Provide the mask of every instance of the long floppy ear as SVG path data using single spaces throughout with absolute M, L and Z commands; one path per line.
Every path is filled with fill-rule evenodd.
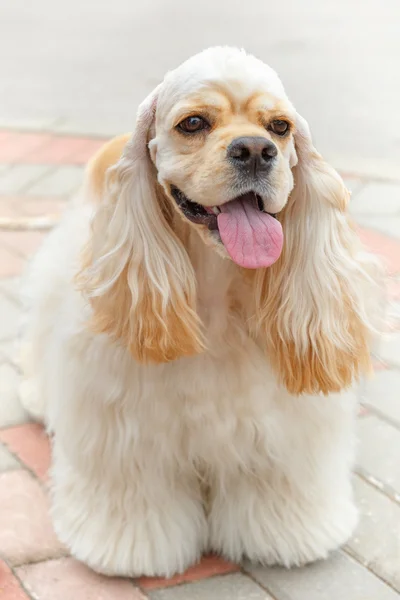
M 172 229 L 163 194 L 157 186 L 156 171 L 149 156 L 148 145 L 148 136 L 155 117 L 158 88 L 140 105 L 135 129 L 120 160 L 107 171 L 105 190 L 93 219 L 91 237 L 84 253 L 83 265 L 77 279 L 80 287 L 90 302 L 93 310 L 91 326 L 96 332 L 107 333 L 123 342 L 139 362 L 164 362 L 201 352 L 203 348 L 201 325 L 196 310 L 196 289 L 194 271 L 184 247 Z
M 350 385 L 362 372 L 370 369 L 369 337 L 373 328 L 366 300 L 374 291 L 373 268 L 369 269 L 369 257 L 362 252 L 357 237 L 346 216 L 349 194 L 337 172 L 322 159 L 313 146 L 307 123 L 299 115 L 295 140 L 298 162 L 293 170 L 295 186 L 281 217 L 284 234 L 284 248 L 280 259 L 270 268 L 256 273 L 257 325 L 267 346 L 267 351 L 280 379 L 291 394 L 336 392 Z

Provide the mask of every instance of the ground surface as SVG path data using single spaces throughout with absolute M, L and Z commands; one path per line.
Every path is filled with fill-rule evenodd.
M 45 234 L 37 231 L 0 231 L 0 558 L 0 600 L 22 600 L 30 597 L 40 600 L 129 600 L 147 597 L 162 600 L 237 600 L 241 599 L 308 600 L 393 600 L 400 597 L 400 331 L 400 226 L 400 183 L 346 177 L 347 185 L 354 190 L 350 207 L 361 227 L 360 234 L 368 246 L 383 257 L 391 277 L 388 282 L 395 327 L 381 343 L 376 360 L 376 378 L 361 385 L 360 398 L 362 405 L 359 423 L 360 448 L 354 483 L 362 516 L 359 528 L 346 548 L 326 562 L 301 570 L 265 569 L 249 565 L 238 566 L 210 557 L 182 577 L 169 582 L 156 580 L 125 581 L 109 580 L 95 575 L 66 556 L 53 534 L 48 512 L 47 474 L 50 457 L 49 443 L 40 426 L 31 423 L 18 403 L 17 386 L 20 377 L 13 350 L 20 310 L 18 287 L 20 276 L 27 259 L 40 244 Z M 57 219 L 71 193 L 79 186 L 84 162 L 102 142 L 88 138 L 0 130 L 0 218 L 27 226 L 36 217 L 45 217 L 50 222 Z
M 54 2 L 14 0 L 0 5 L 0 65 L 2 92 L 0 96 L 0 600 L 144 600 L 392 600 L 400 598 L 400 176 L 400 126 L 398 65 L 400 4 L 395 0 L 379 4 L 376 0 L 338 0 L 334 2 L 249 0 L 246 4 L 232 0 L 204 0 L 200 3 L 156 0 L 138 3 L 131 0 Z M 81 180 L 83 164 L 107 136 L 132 129 L 137 103 L 156 85 L 166 70 L 204 46 L 222 43 L 241 45 L 258 54 L 279 71 L 295 104 L 310 122 L 319 149 L 340 169 L 353 193 L 351 208 L 365 243 L 384 258 L 390 278 L 388 282 L 394 325 L 377 350 L 375 379 L 363 384 L 360 391 L 359 448 L 354 484 L 361 513 L 360 526 L 347 546 L 327 561 L 301 570 L 264 569 L 253 565 L 233 565 L 211 556 L 180 578 L 172 580 L 111 580 L 96 575 L 70 558 L 54 537 L 48 512 L 47 475 L 50 458 L 49 442 L 39 426 L 31 423 L 17 401 L 17 386 L 20 377 L 13 350 L 20 310 L 18 287 L 24 265 L 46 234 L 26 229 L 35 217 L 45 217 L 49 223 L 56 221 Z M 23 231 L 4 231 L 5 224 L 22 223 Z

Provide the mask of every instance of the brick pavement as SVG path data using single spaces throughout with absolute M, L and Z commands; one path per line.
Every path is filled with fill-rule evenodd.
M 27 260 L 39 246 L 46 232 L 33 229 L 38 218 L 48 217 L 49 223 L 56 221 L 81 180 L 84 163 L 104 141 L 100 139 L 50 133 L 0 130 L 0 600 L 157 600 L 389 600 L 400 599 L 400 182 L 371 180 L 355 175 L 343 175 L 352 192 L 351 209 L 360 227 L 359 232 L 365 244 L 383 258 L 390 276 L 388 288 L 392 303 L 391 309 L 392 327 L 380 344 L 375 358 L 376 376 L 361 386 L 358 461 L 354 476 L 354 487 L 361 514 L 360 524 L 351 541 L 327 561 L 305 568 L 292 570 L 264 568 L 248 564 L 234 565 L 216 557 L 207 557 L 183 575 L 170 580 L 145 578 L 137 580 L 111 579 L 95 574 L 69 557 L 54 535 L 48 512 L 47 477 L 50 460 L 50 444 L 41 427 L 32 423 L 17 401 L 17 387 L 20 376 L 13 349 L 20 311 L 18 292 L 20 277 Z

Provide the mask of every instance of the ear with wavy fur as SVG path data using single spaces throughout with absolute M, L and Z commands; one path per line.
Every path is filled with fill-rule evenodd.
M 154 120 L 158 91 L 157 89 L 140 105 L 135 130 L 120 160 L 107 173 L 105 189 L 92 223 L 92 236 L 86 249 L 82 268 L 78 276 L 79 285 L 90 301 L 93 311 L 92 327 L 96 332 L 107 333 L 126 344 L 136 359 L 143 362 L 165 362 L 203 351 L 203 346 L 200 322 L 195 309 L 196 293 L 194 272 L 185 249 L 172 228 L 162 193 L 157 187 L 155 168 L 151 162 L 147 146 L 149 131 Z
M 269 356 L 286 388 L 293 394 L 334 392 L 346 387 L 363 371 L 370 368 L 369 338 L 372 327 L 365 300 L 373 284 L 368 267 L 368 259 L 360 250 L 357 237 L 345 216 L 349 194 L 337 172 L 326 163 L 313 147 L 307 123 L 299 116 L 295 138 L 298 163 L 294 168 L 295 187 L 281 216 L 285 239 L 283 252 L 277 263 L 268 269 L 256 274 L 256 290 L 258 326 L 265 340 Z

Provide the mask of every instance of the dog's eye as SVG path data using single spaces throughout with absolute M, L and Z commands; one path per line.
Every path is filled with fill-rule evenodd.
M 209 128 L 209 123 L 203 118 L 199 116 L 191 116 L 186 118 L 178 124 L 177 128 L 185 133 L 195 133 Z
M 286 121 L 280 120 L 275 120 L 270 123 L 269 128 L 272 132 L 280 136 L 284 136 L 289 130 L 289 125 Z

